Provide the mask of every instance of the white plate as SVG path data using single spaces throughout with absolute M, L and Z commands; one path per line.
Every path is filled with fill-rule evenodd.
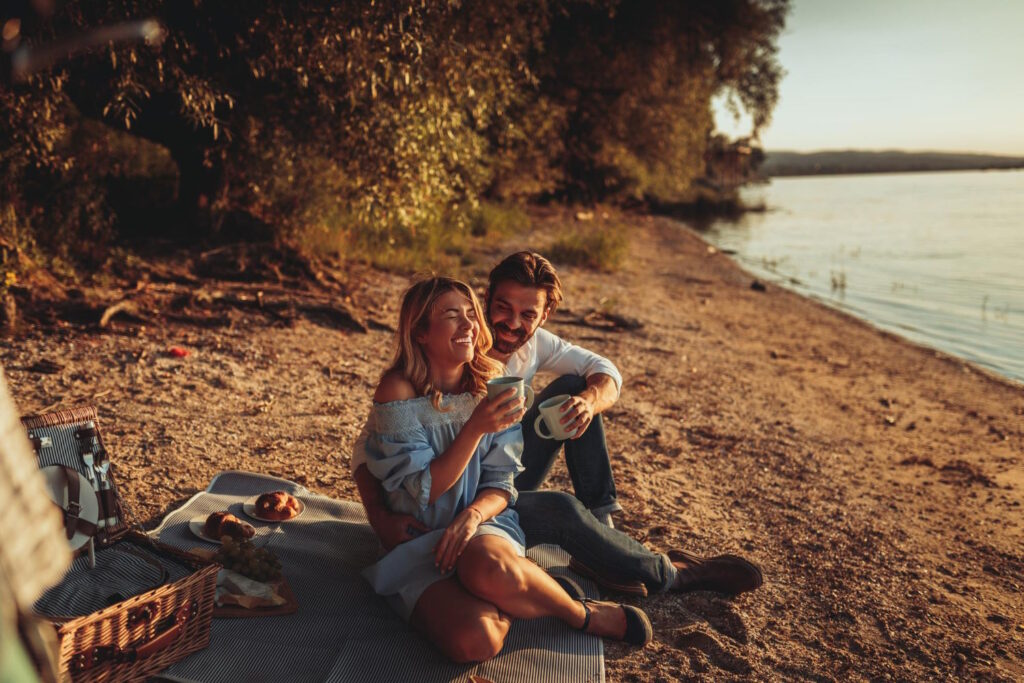
M 305 507 L 303 502 L 296 497 L 299 507 L 299 509 L 295 516 L 283 520 L 277 519 L 272 519 L 259 516 L 256 511 L 255 505 L 256 501 L 262 494 L 258 494 L 246 500 L 243 504 L 243 510 L 246 515 L 258 521 L 274 523 L 288 522 L 298 518 L 304 511 Z
M 91 524 L 97 524 L 99 516 L 99 503 L 93 486 L 85 476 L 73 470 L 78 475 L 80 490 L 79 494 L 80 504 L 79 518 Z M 60 466 L 47 466 L 40 470 L 46 480 L 48 494 L 51 500 L 63 510 L 67 509 L 67 489 L 65 477 Z M 76 550 L 84 546 L 92 537 L 77 530 L 69 542 L 71 550 Z

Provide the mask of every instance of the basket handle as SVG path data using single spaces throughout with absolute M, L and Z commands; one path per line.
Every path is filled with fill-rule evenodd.
M 135 659 L 144 659 L 157 653 L 171 646 L 178 638 L 189 620 L 198 610 L 198 602 L 194 600 L 185 604 L 175 613 L 173 624 L 162 633 L 140 646 L 134 647 Z
M 171 616 L 158 624 L 158 628 L 165 627 L 163 631 L 148 641 L 122 649 L 114 645 L 92 647 L 74 654 L 70 660 L 70 668 L 73 673 L 80 673 L 106 663 L 116 664 L 133 662 L 150 657 L 168 648 L 178 639 L 190 619 L 198 613 L 198 600 L 193 600 L 184 604 Z

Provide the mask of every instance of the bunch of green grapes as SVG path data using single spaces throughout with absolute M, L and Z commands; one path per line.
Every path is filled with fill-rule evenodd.
M 277 557 L 267 549 L 254 547 L 249 540 L 237 540 L 226 537 L 223 541 L 220 549 L 214 556 L 214 561 L 229 569 L 256 581 L 265 582 L 281 579 L 281 564 Z

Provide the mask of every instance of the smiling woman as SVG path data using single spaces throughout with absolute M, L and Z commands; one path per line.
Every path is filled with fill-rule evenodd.
M 481 328 L 478 316 L 472 302 L 464 295 L 455 289 L 440 296 L 435 302 L 430 314 L 428 328 L 417 333 L 416 340 L 422 347 L 432 366 L 437 370 L 450 367 L 461 375 L 465 369 L 461 365 L 472 361 L 474 356 L 474 343 L 480 335 Z M 461 377 L 455 377 L 453 382 L 457 383 Z
M 449 278 L 433 278 L 414 284 L 405 294 L 400 311 L 394 360 L 379 382 L 366 430 L 366 469 L 381 483 L 359 486 L 365 502 L 381 486 L 390 512 L 408 516 L 409 530 L 386 555 L 363 572 L 376 591 L 449 657 L 460 662 L 487 660 L 501 651 L 513 618 L 555 617 L 574 627 L 641 645 L 651 640 L 651 624 L 639 609 L 606 603 L 580 603 L 535 564 L 525 558 L 525 538 L 512 505 L 517 497 L 514 478 L 521 468 L 523 403 L 514 390 L 486 399 L 486 381 L 500 373 L 502 365 L 486 356 L 492 344 L 477 297 L 466 284 Z
M 469 286 L 452 278 L 438 277 L 422 281 L 414 285 L 406 292 L 401 310 L 392 363 L 383 375 L 381 384 L 391 386 L 400 377 L 410 384 L 415 396 L 430 396 L 434 407 L 440 409 L 441 392 L 466 391 L 479 396 L 486 393 L 486 381 L 501 372 L 501 365 L 486 356 L 492 344 L 492 338 L 486 326 L 480 324 L 483 314 L 479 302 Z M 443 380 L 435 374 L 456 371 L 460 376 Z M 471 344 L 457 343 L 467 338 L 471 338 Z M 434 359 L 429 358 L 431 353 L 438 354 Z

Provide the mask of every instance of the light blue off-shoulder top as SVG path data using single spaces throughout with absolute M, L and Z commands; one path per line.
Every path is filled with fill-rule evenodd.
M 459 513 L 474 500 L 480 490 L 493 487 L 510 493 L 509 507 L 480 526 L 476 534 L 492 534 L 505 538 L 521 556 L 525 554 L 525 539 L 512 506 L 517 496 L 512 480 L 523 469 L 520 462 L 523 446 L 521 427 L 517 424 L 503 431 L 484 435 L 460 479 L 430 505 L 429 500 L 431 484 L 430 463 L 447 449 L 468 420 L 478 401 L 471 393 L 444 396 L 441 403 L 442 411 L 435 410 L 429 396 L 374 405 L 367 422 L 366 465 L 370 472 L 381 481 L 391 510 L 412 515 L 433 530 L 396 547 L 363 572 L 378 593 L 385 596 L 407 620 L 422 592 L 433 583 L 451 575 L 439 571 L 434 565 L 434 549 L 443 531 Z

